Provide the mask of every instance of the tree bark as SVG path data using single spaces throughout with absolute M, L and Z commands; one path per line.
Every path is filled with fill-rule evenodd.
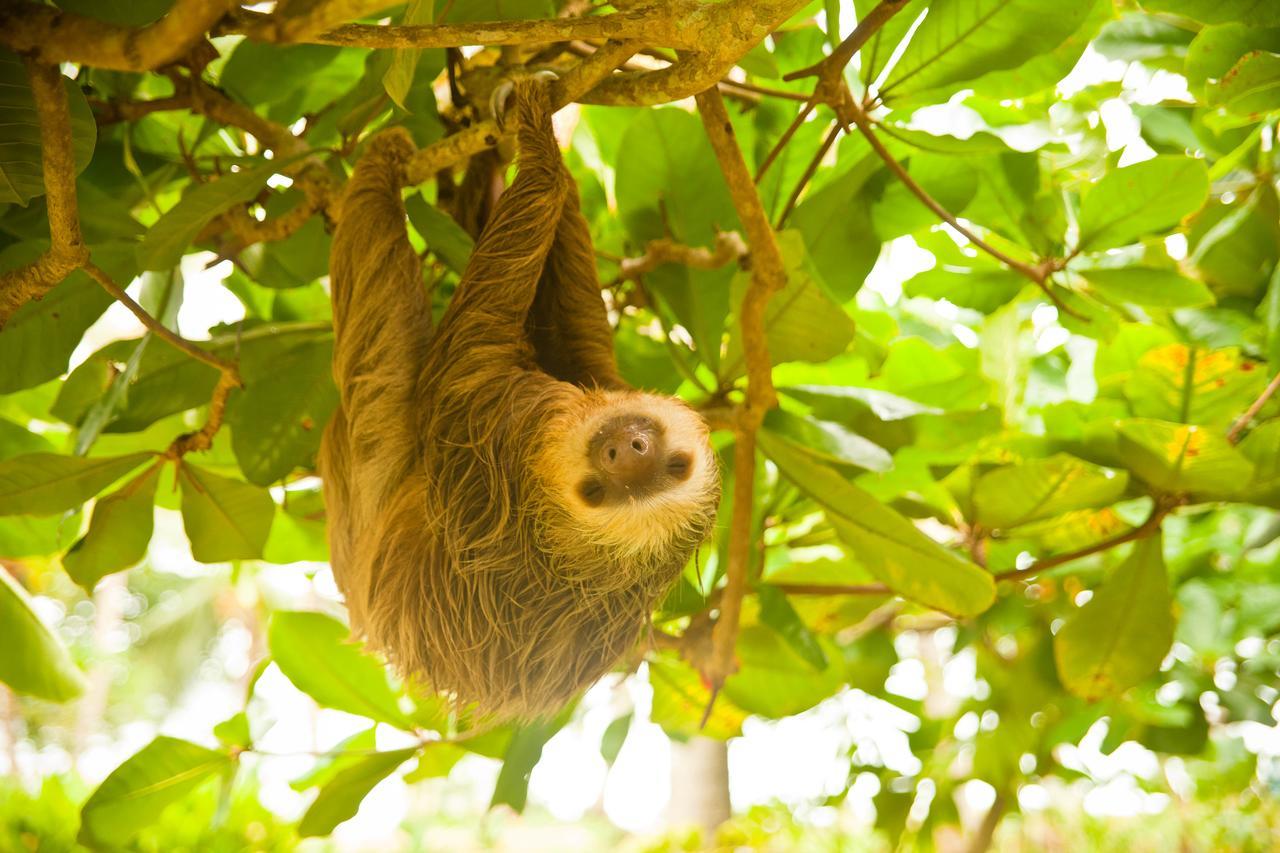
M 727 748 L 727 742 L 695 736 L 684 744 L 672 740 L 671 798 L 668 808 L 668 826 L 673 827 L 696 825 L 702 830 L 704 841 L 709 842 L 714 836 L 716 829 L 731 817 Z

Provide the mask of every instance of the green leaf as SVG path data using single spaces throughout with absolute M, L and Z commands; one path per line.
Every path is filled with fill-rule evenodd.
M 158 822 L 161 812 L 168 806 L 179 801 L 203 782 L 217 774 L 231 770 L 234 765 L 229 753 L 211 750 L 183 740 L 160 736 L 115 769 L 90 797 L 81 810 L 81 828 L 77 840 L 89 847 L 120 847 L 140 830 Z
M 86 458 L 39 453 L 15 457 L 0 464 L 0 515 L 49 515 L 78 507 L 106 487 L 154 456 L 150 453 L 141 452 L 122 456 Z
M 0 127 L 4 128 L 5 145 L 0 146 L 0 204 L 18 204 L 25 207 L 31 198 L 45 194 L 39 121 L 25 66 L 19 56 L 7 50 L 0 49 L 0 88 L 5 91 L 4 101 L 0 103 Z M 83 93 L 71 80 L 61 78 L 67 98 L 71 121 L 72 143 L 77 175 L 81 173 L 91 160 L 97 137 L 96 123 Z
M 409 784 L 431 778 L 446 778 L 452 769 L 466 754 L 466 750 L 451 743 L 439 741 L 425 744 L 420 753 L 415 767 L 404 775 L 404 781 Z
M 834 297 L 842 301 L 850 299 L 858 292 L 880 255 L 881 243 L 871 222 L 870 200 L 864 190 L 868 178 L 877 166 L 873 164 L 869 166 L 860 165 L 806 195 L 790 217 L 789 224 L 801 233 L 811 262 Z
M 1256 119 L 1266 113 L 1280 108 L 1280 55 L 1260 50 L 1246 54 L 1222 78 L 1216 85 L 1209 86 L 1206 93 L 1209 104 L 1224 106 L 1234 113 Z
M 276 663 L 293 684 L 321 705 L 387 723 L 406 730 L 413 730 L 414 724 L 401 709 L 382 665 L 351 641 L 349 631 L 339 622 L 321 613 L 298 611 L 279 611 L 272 615 L 268 638 L 270 650 Z
M 213 729 L 213 733 L 224 745 L 246 749 L 250 748 L 252 744 L 249 721 L 247 715 L 243 712 L 237 712 L 230 717 L 216 724 Z
M 1027 284 L 1026 278 L 1010 269 L 960 266 L 939 263 L 931 269 L 918 273 L 903 284 L 904 294 L 911 297 L 923 297 L 936 300 L 944 299 L 958 306 L 986 313 L 991 313 L 1011 302 Z
M 1090 13 L 1092 5 L 1084 2 L 1061 3 L 1056 0 L 932 0 L 925 17 L 891 71 L 881 90 L 886 99 L 902 99 L 930 90 L 940 90 L 934 99 L 941 102 L 964 81 L 979 77 L 993 70 L 1016 68 L 1034 57 L 1051 52 L 1080 27 Z
M 1144 236 L 1170 228 L 1204 205 L 1209 186 L 1206 166 L 1202 160 L 1177 156 L 1159 156 L 1151 159 L 1109 172 L 1086 193 L 1081 203 L 1079 221 L 1080 235 L 1078 248 L 1083 251 L 1096 251 L 1132 243 Z
M 1280 8 L 1271 0 L 1142 0 L 1141 5 L 1151 12 L 1164 12 L 1185 17 L 1208 24 L 1217 24 L 1235 22 L 1256 26 L 1269 26 L 1280 25 Z
M 825 461 L 853 465 L 873 471 L 883 472 L 892 469 L 893 461 L 889 453 L 874 443 L 836 423 L 817 420 L 812 418 L 793 414 L 780 409 L 774 409 L 765 414 L 764 429 Z
M 843 352 L 856 334 L 854 321 L 825 293 L 819 277 L 807 258 L 802 237 L 797 231 L 787 230 L 777 236 L 786 269 L 787 281 L 783 289 L 771 297 L 765 308 L 764 321 L 770 359 L 775 364 L 792 361 L 824 362 Z M 731 329 L 722 375 L 737 376 L 745 372 L 745 359 L 742 348 L 740 326 L 736 323 Z M 734 276 L 731 288 L 731 298 L 734 306 L 739 306 L 752 278 L 749 272 L 741 271 Z
M 1173 640 L 1174 622 L 1167 575 L 1162 553 L 1162 537 L 1157 535 L 1138 542 L 1129 557 L 1121 563 L 1087 603 L 1072 615 L 1054 637 L 1055 658 L 1062 682 L 1072 693 L 1091 701 L 1126 690 L 1157 671 Z
M 1204 283 L 1181 275 L 1176 270 L 1147 267 L 1124 267 L 1104 269 L 1083 270 L 1079 273 L 1087 282 L 1090 290 L 1104 300 L 1153 308 L 1170 309 L 1212 305 L 1215 301 L 1212 293 Z
M 284 101 L 301 89 L 338 58 L 342 51 L 341 47 L 326 45 L 279 45 L 245 39 L 238 43 L 221 70 L 219 82 L 236 100 L 252 105 L 260 105 Z
M 624 744 L 635 714 L 630 712 L 613 720 L 606 728 L 601 738 L 600 751 L 607 765 L 612 767 Z
M 712 698 L 709 688 L 693 668 L 681 660 L 669 655 L 658 655 L 650 658 L 647 663 L 649 681 L 653 690 L 650 718 L 669 734 L 679 736 L 699 735 L 721 740 L 739 736 L 747 714 L 723 693 L 717 697 L 705 725 L 701 724 L 705 711 Z
M 421 234 L 429 249 L 449 268 L 460 275 L 464 272 L 474 246 L 471 236 L 451 217 L 430 203 L 419 193 L 407 199 L 405 205 L 407 214 L 413 227 Z
M 526 804 L 528 783 L 533 769 L 541 757 L 544 746 L 563 726 L 567 720 L 567 715 L 561 714 L 557 718 L 547 721 L 536 721 L 525 725 L 516 730 L 504 755 L 502 768 L 497 779 L 489 808 L 506 804 L 518 813 L 522 813 Z
M 275 512 L 275 504 L 267 491 L 235 479 L 219 476 L 184 461 L 181 466 L 181 509 L 184 525 L 196 561 L 212 563 L 241 559 L 261 558 Z
M 1263 390 L 1266 378 L 1256 363 L 1242 360 L 1236 347 L 1210 351 L 1181 344 L 1170 344 L 1152 348 L 1143 354 L 1124 385 L 1124 392 L 1135 416 L 1207 426 L 1228 426 Z
M 144 558 L 152 535 L 155 493 L 162 465 L 156 463 L 114 493 L 98 500 L 95 504 L 88 532 L 72 548 L 63 558 L 63 566 L 72 579 L 90 594 L 99 580 L 106 575 L 129 568 Z
M 66 372 L 69 359 L 85 332 L 112 303 L 112 298 L 99 284 L 81 270 L 69 275 L 40 300 L 26 303 L 12 315 L 0 334 L 0 393 L 8 393 L 37 385 Z M 127 287 L 136 275 L 135 245 L 131 243 L 107 243 L 92 247 L 92 259 L 122 287 Z M 0 252 L 0 270 L 6 271 L 36 259 L 45 244 L 27 242 L 15 244 Z
M 281 160 L 272 160 L 250 168 L 222 176 L 216 180 L 194 186 L 179 202 L 163 214 L 148 231 L 138 248 L 138 262 L 143 270 L 160 270 L 175 267 L 202 229 L 216 217 L 237 204 L 249 202 L 256 197 L 271 176 L 285 170 L 289 164 L 303 154 Z
M 0 567 L 0 622 L 4 631 L 4 652 L 0 654 L 0 681 L 19 693 L 32 695 L 55 702 L 64 702 L 80 695 L 85 685 L 83 674 L 73 662 L 67 650 L 35 613 L 28 595 L 4 567 Z
M 1280 52 L 1280 27 L 1262 27 L 1237 23 L 1231 23 L 1218 26 L 1205 27 L 1198 33 L 1188 49 L 1185 65 L 1185 74 L 1192 91 L 1202 92 L 1206 84 L 1223 78 L 1243 56 L 1255 50 Z
M 766 432 L 760 432 L 759 443 L 764 453 L 777 464 L 783 474 L 824 509 L 837 534 L 869 572 L 901 595 L 942 611 L 959 615 L 973 615 L 986 610 L 994 600 L 995 586 L 990 574 L 942 547 L 923 533 L 909 521 L 836 473 Z
M 719 702 L 727 699 L 744 711 L 772 718 L 782 718 L 803 712 L 838 692 L 845 682 L 844 668 L 839 665 L 840 652 L 832 643 L 825 644 L 824 658 L 838 662 L 816 668 L 799 654 L 794 644 L 788 642 L 777 633 L 758 625 L 744 627 L 740 632 L 735 649 L 735 655 L 740 665 L 738 671 L 727 679 Z
M 1074 510 L 1111 505 L 1122 497 L 1127 487 L 1129 478 L 1126 472 L 1096 466 L 1065 454 L 1060 454 L 1044 459 L 1033 459 L 1014 465 L 1000 467 L 981 476 L 974 485 L 972 496 L 977 520 L 988 528 L 1005 529 L 1040 519 L 1056 517 Z
M 339 824 L 355 816 L 363 799 L 380 782 L 386 778 L 413 755 L 417 748 L 407 748 L 398 750 L 377 753 L 363 758 L 342 769 L 322 787 L 317 797 L 302 818 L 298 827 L 298 835 L 304 838 L 328 835 Z
M 828 664 L 826 655 L 814 634 L 801 619 L 783 592 L 767 584 L 761 584 L 755 588 L 760 609 L 759 620 L 774 630 L 788 643 L 794 652 L 816 670 L 824 670 Z
M 277 355 L 273 353 L 269 363 L 251 364 L 248 358 L 242 359 L 245 388 L 238 396 L 226 420 L 232 431 L 232 446 L 245 477 L 255 485 L 266 486 L 283 478 L 296 467 L 308 465 L 317 453 L 324 427 L 338 403 L 338 394 L 332 378 L 333 341 L 328 338 L 311 340 Z
M 1146 419 L 1128 419 L 1117 422 L 1118 452 L 1125 465 L 1135 474 L 1156 488 L 1168 492 L 1190 492 L 1211 495 L 1233 495 L 1248 484 L 1253 474 L 1253 465 L 1219 433 L 1196 425 L 1186 425 Z
M 391 65 L 383 76 L 383 83 L 387 93 L 395 103 L 403 109 L 407 109 L 405 102 L 411 86 L 421 50 L 398 48 L 392 51 Z M 400 24 L 409 26 L 429 24 L 433 21 L 435 4 L 433 0 L 408 0 Z

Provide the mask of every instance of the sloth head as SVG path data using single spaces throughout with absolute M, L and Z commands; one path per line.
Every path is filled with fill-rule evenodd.
M 535 474 L 561 511 L 552 532 L 558 547 L 573 539 L 647 562 L 683 561 L 707 536 L 714 521 L 719 495 L 718 471 L 705 422 L 685 404 L 673 398 L 640 392 L 591 390 L 584 393 L 546 425 L 544 463 Z

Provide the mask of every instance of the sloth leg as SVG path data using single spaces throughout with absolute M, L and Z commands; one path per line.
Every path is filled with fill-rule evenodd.
M 553 243 L 568 185 L 550 123 L 551 110 L 545 83 L 536 77 L 514 80 L 506 103 L 507 113 L 519 120 L 517 174 L 511 186 L 502 194 L 472 254 L 469 264 L 441 322 L 432 349 L 432 364 L 423 377 L 426 383 L 449 388 L 450 379 L 461 371 L 464 386 L 497 374 L 506 375 L 513 365 L 526 366 L 530 356 L 525 324 L 547 256 Z
M 430 310 L 421 278 L 420 263 L 407 238 L 400 194 L 403 162 L 414 150 L 406 133 L 393 131 L 373 139 L 348 183 L 331 252 L 330 276 L 335 336 L 333 370 L 341 402 L 326 429 L 319 459 L 324 480 L 335 575 L 347 594 L 354 621 L 362 620 L 362 593 L 369 583 L 356 575 L 366 570 L 353 565 L 352 555 L 361 551 L 359 539 L 372 529 L 379 507 L 418 461 L 415 411 L 416 389 L 430 327 Z

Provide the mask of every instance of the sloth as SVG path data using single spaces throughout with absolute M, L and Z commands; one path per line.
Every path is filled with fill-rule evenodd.
M 401 194 L 404 164 L 414 150 L 405 132 L 391 129 L 371 139 L 348 183 L 333 241 L 330 273 L 335 333 L 333 369 L 341 403 L 325 431 L 320 452 L 334 576 L 347 604 L 353 629 L 406 675 L 490 716 L 529 719 L 557 710 L 634 648 L 660 599 L 714 526 L 719 496 L 718 471 L 703 419 L 678 399 L 631 389 L 619 375 L 587 224 L 552 130 L 546 81 L 528 77 L 506 84 L 499 105 L 505 122 L 517 124 L 517 176 L 494 205 L 455 293 L 434 331 L 419 260 L 407 237 Z

